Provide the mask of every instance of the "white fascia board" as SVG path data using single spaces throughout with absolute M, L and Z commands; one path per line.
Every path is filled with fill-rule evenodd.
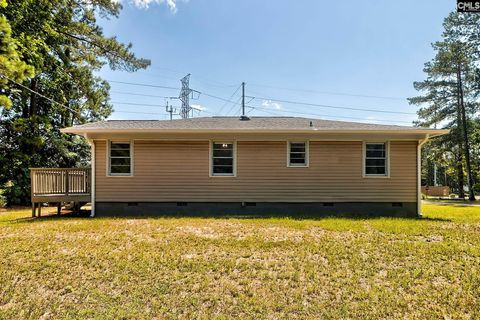
M 59 130 L 63 133 L 70 133 L 82 135 L 90 133 L 160 133 L 209 133 L 213 134 L 220 133 L 303 133 L 315 134 L 330 133 L 371 134 L 427 134 L 431 137 L 438 136 L 449 133 L 451 131 L 447 129 L 423 129 L 373 130 L 337 130 L 333 129 L 317 130 L 285 130 L 263 129 L 262 130 L 256 129 L 226 129 L 222 130 L 200 129 L 122 129 L 111 129 L 81 128 L 77 129 L 72 127 L 70 128 L 66 128 Z

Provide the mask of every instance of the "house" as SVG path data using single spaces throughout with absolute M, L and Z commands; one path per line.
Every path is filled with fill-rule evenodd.
M 420 216 L 420 148 L 430 138 L 444 134 L 449 131 L 390 125 L 382 125 L 290 117 L 203 117 L 177 120 L 134 121 L 130 120 L 120 121 L 113 120 L 74 126 L 61 131 L 84 136 L 90 143 L 92 150 L 91 198 L 93 215 L 101 215 L 187 213 L 284 214 L 361 213 Z

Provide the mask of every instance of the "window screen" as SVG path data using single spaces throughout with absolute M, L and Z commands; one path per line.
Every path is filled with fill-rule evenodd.
M 292 166 L 306 166 L 307 164 L 307 144 L 304 142 L 290 142 L 289 147 L 289 165 Z
M 130 143 L 120 143 L 110 142 L 110 152 L 109 156 L 110 166 L 110 175 L 131 175 L 131 152 Z
M 213 142 L 212 159 L 212 171 L 213 175 L 234 175 L 234 148 L 233 143 L 219 143 Z
M 367 143 L 365 150 L 366 154 L 365 155 L 365 175 L 387 175 L 387 150 L 386 143 Z

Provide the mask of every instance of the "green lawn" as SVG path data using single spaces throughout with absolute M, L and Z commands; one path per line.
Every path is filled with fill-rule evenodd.
M 0 319 L 123 318 L 147 319 L 180 318 L 256 318 L 342 318 L 469 319 L 480 318 L 480 207 L 425 205 L 425 218 L 419 219 L 381 218 L 363 219 L 333 218 L 298 220 L 283 218 L 260 219 L 194 218 L 103 218 L 44 218 L 31 220 L 29 209 L 0 212 Z

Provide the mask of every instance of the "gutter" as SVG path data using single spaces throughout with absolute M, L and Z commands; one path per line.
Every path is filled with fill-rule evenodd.
M 421 195 L 421 149 L 424 144 L 429 140 L 430 136 L 429 134 L 426 134 L 425 138 L 418 141 L 417 150 L 417 213 L 418 217 L 422 217 L 421 206 L 421 200 L 422 202 Z

